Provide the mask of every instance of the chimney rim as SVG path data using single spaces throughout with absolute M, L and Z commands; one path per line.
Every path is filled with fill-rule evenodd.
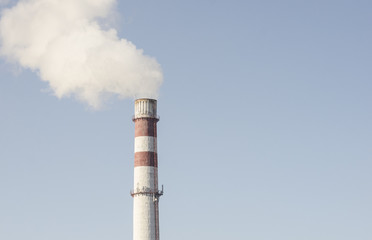
M 136 101 L 145 100 L 153 101 L 157 102 L 157 99 L 149 98 L 137 98 L 139 99 L 135 99 L 135 103 Z

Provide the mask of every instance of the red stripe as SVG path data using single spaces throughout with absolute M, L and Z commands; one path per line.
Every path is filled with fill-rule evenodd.
M 151 136 L 156 137 L 157 135 L 157 129 L 156 124 L 158 120 L 153 118 L 138 118 L 140 119 L 135 119 L 135 137 L 140 136 Z
M 135 155 L 134 163 L 134 167 L 143 166 L 147 166 L 158 167 L 157 153 L 153 152 L 136 152 Z

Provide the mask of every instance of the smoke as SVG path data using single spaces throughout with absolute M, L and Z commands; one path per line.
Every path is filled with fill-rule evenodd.
M 37 73 L 43 81 L 48 82 L 51 90 L 59 98 L 72 96 L 84 102 L 96 109 L 100 108 L 105 100 L 113 95 L 122 98 L 130 97 L 135 98 L 142 97 L 157 98 L 157 93 L 162 81 L 162 74 L 160 66 L 155 59 L 143 54 L 143 50 L 137 49 L 135 45 L 128 40 L 119 38 L 116 30 L 112 28 L 104 28 L 101 23 L 112 15 L 116 4 L 116 0 L 20 0 L 17 4 L 10 8 L 3 10 L 0 22 L 0 39 L 1 43 L 0 54 L 8 60 Z

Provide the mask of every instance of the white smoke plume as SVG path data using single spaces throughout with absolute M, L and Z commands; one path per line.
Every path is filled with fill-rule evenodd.
M 73 96 L 86 103 L 90 106 L 97 109 L 101 107 L 106 98 L 113 95 L 123 98 L 130 97 L 134 98 L 141 97 L 157 98 L 157 93 L 163 79 L 161 68 L 155 59 L 143 54 L 142 50 L 136 48 L 134 44 L 125 39 L 120 39 L 115 29 L 105 29 L 100 24 L 102 20 L 110 17 L 116 5 L 116 0 L 20 0 L 13 7 L 3 10 L 0 22 L 0 39 L 1 43 L 0 54 L 10 62 L 14 62 L 37 73 L 43 81 L 47 81 L 54 94 L 59 98 Z

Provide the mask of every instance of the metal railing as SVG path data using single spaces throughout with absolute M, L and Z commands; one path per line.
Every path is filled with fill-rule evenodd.
M 164 188 L 162 184 L 162 189 L 160 190 L 155 191 L 151 191 L 151 189 L 143 189 L 141 190 L 137 189 L 137 191 L 132 190 L 130 191 L 130 195 L 133 197 L 137 195 L 143 195 L 154 196 L 158 198 L 158 197 L 162 196 L 164 192 Z
M 134 121 L 136 119 L 146 118 L 155 119 L 158 121 L 160 120 L 160 116 L 159 115 L 153 116 L 141 116 L 141 115 L 136 117 L 136 115 L 133 115 L 132 117 L 132 121 Z

